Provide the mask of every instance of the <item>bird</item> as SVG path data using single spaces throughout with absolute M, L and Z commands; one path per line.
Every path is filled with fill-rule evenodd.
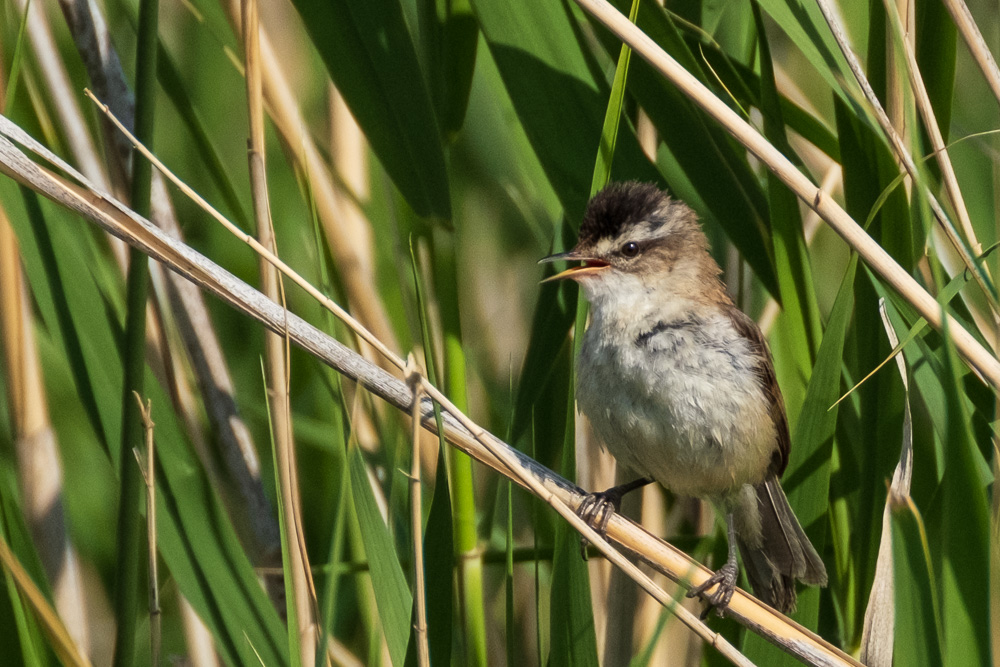
M 655 481 L 677 494 L 708 499 L 725 518 L 728 547 L 727 562 L 687 595 L 706 599 L 705 616 L 714 608 L 723 616 L 733 596 L 739 573 L 737 548 L 756 597 L 781 612 L 789 613 L 796 608 L 796 581 L 825 587 L 827 575 L 824 563 L 797 520 L 779 481 L 789 461 L 790 439 L 785 409 L 768 344 L 756 323 L 733 303 L 720 277 L 722 271 L 709 252 L 709 243 L 692 208 L 653 184 L 634 182 L 610 183 L 589 201 L 573 249 L 544 258 L 541 263 L 566 260 L 576 264 L 542 282 L 570 279 L 579 284 L 591 308 L 576 364 L 576 402 L 595 434 L 617 461 L 643 477 L 606 491 L 588 495 L 578 511 L 602 533 L 624 494 Z

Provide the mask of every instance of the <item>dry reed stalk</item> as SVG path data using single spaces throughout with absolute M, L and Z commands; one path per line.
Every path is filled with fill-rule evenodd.
M 982 246 L 977 240 L 945 142 L 939 126 L 915 56 L 915 32 L 912 28 L 913 22 L 912 17 L 908 17 L 905 39 L 899 40 L 899 34 L 904 29 L 892 0 L 884 0 L 890 23 L 896 26 L 895 34 L 889 36 L 892 42 L 899 41 L 902 50 L 912 92 L 915 98 L 917 108 L 921 115 L 942 174 L 943 182 L 966 238 L 970 242 L 972 251 L 976 255 L 982 254 Z M 892 30 L 890 26 L 886 28 Z
M 905 79 L 895 59 L 895 52 L 891 45 L 895 42 L 892 25 L 885 25 L 887 50 L 886 57 L 886 98 L 885 111 L 891 126 L 898 134 L 900 143 L 907 152 L 912 148 L 910 141 L 912 137 L 907 131 L 907 121 L 912 118 L 912 99 L 903 83 Z M 898 3 L 900 14 L 907 16 L 907 27 L 913 26 L 911 9 L 914 3 L 907 0 L 889 0 L 894 3 Z M 844 42 L 839 44 L 843 52 L 847 49 L 845 35 Z M 912 39 L 913 32 L 908 30 L 906 39 Z M 897 163 L 902 164 L 903 158 L 897 157 Z M 913 182 L 908 182 L 906 186 L 911 186 Z
M 193 667 L 220 667 L 220 662 L 215 650 L 212 635 L 189 602 L 184 596 L 179 597 L 180 612 L 187 651 L 186 657 Z
M 991 543 L 990 556 L 990 616 L 991 644 L 994 667 L 1000 662 L 1000 617 L 1000 549 L 995 548 L 1000 542 L 1000 494 L 993 493 L 991 499 L 990 534 Z M 994 479 L 1000 478 L 1000 447 L 995 436 L 992 443 L 992 462 L 991 469 Z
M 52 649 L 62 664 L 72 667 L 92 667 L 86 655 L 80 652 L 58 614 L 50 605 L 45 595 L 37 586 L 11 550 L 4 537 L 0 534 L 0 565 L 9 572 L 16 588 L 28 607 L 34 611 L 42 630 L 49 638 Z
M 145 456 L 142 455 L 137 447 L 132 449 L 141 472 L 146 489 L 146 523 L 148 546 L 148 580 L 150 640 L 150 657 L 153 667 L 160 667 L 161 629 L 162 620 L 159 593 L 157 533 L 155 486 L 155 443 L 154 434 L 155 422 L 151 419 L 152 407 L 149 399 L 144 406 L 139 393 L 133 392 L 139 407 L 144 432 Z
M 101 158 L 93 142 L 77 101 L 77 96 L 71 83 L 42 4 L 33 2 L 27 18 L 26 28 L 39 69 L 54 103 L 54 111 L 59 119 L 59 125 L 66 139 L 67 145 L 81 172 L 97 185 L 108 191 L 111 186 L 104 171 Z M 127 246 L 115 239 L 114 251 L 119 262 L 124 265 L 127 255 Z M 30 0 L 17 0 L 18 9 L 23 14 Z
M 367 143 L 364 136 L 339 92 L 330 82 L 328 98 L 330 130 L 330 152 L 333 162 L 333 169 L 336 176 L 333 185 L 342 194 L 334 200 L 340 210 L 336 218 L 345 220 L 348 228 L 361 229 L 370 226 L 359 204 L 367 201 L 369 196 L 369 172 Z M 381 446 L 373 418 L 367 411 L 359 411 L 353 424 L 358 443 L 369 453 L 374 452 Z M 378 359 L 376 352 L 363 341 L 359 341 L 359 349 L 365 358 Z M 351 385 L 345 385 L 349 402 L 355 388 Z M 422 455 L 431 449 L 425 444 L 421 448 Z
M 949 334 L 962 357 L 995 387 L 1000 387 L 1000 362 L 991 354 L 953 317 L 944 313 L 935 299 L 852 219 L 842 207 L 818 188 L 758 132 L 682 67 L 659 46 L 605 0 L 574 0 L 585 10 L 621 39 L 629 43 L 632 49 L 719 123 L 738 141 L 775 173 L 789 188 L 828 223 L 892 289 L 902 296 L 936 329 L 941 330 L 947 317 Z
M 837 163 L 831 161 L 820 186 L 820 190 L 832 198 L 842 186 L 842 167 Z M 773 297 L 769 297 L 764 306 L 758 319 L 758 325 L 766 338 L 780 313 L 781 307 Z M 810 246 L 820 226 L 821 218 L 814 210 L 810 210 L 803 222 L 803 234 L 806 246 Z
M 90 653 L 90 630 L 78 554 L 69 537 L 63 504 L 63 470 L 55 433 L 50 420 L 39 353 L 34 336 L 31 302 L 21 264 L 18 242 L 4 210 L 0 207 L 0 334 L 6 365 L 8 398 L 17 458 L 18 478 L 25 517 L 53 596 L 56 609 L 70 636 L 81 654 Z
M 978 26 L 972 16 L 964 0 L 943 0 L 971 54 L 983 73 L 984 77 L 997 100 L 1000 104 L 1000 70 Z
M 343 194 L 337 192 L 329 171 L 314 142 L 298 107 L 295 96 L 282 71 L 270 42 L 266 28 L 262 26 L 259 35 L 264 100 L 273 123 L 286 146 L 310 181 L 317 211 L 327 239 L 328 246 L 342 280 L 350 308 L 361 322 L 381 340 L 396 349 L 396 339 L 383 306 L 381 296 L 375 288 L 372 233 L 367 221 L 341 216 Z M 235 0 L 223 1 L 223 5 L 235 30 L 240 33 L 238 4 Z M 373 355 L 378 364 L 385 363 L 381 357 Z
M 261 482 L 260 466 L 252 436 L 236 406 L 233 383 L 218 339 L 200 291 L 188 282 L 169 272 L 158 275 L 159 267 L 154 267 L 153 284 L 166 289 L 166 300 L 169 304 L 200 389 L 207 414 L 219 441 L 223 461 L 240 494 L 241 502 L 228 504 L 229 512 L 248 516 L 251 534 L 242 536 L 251 546 L 250 553 L 255 564 L 262 566 L 274 564 L 281 557 L 277 523 Z M 86 67 L 91 84 L 130 127 L 134 113 L 134 100 L 103 17 L 96 4 L 85 0 L 60 0 L 60 5 L 74 41 Z M 175 238 L 183 238 L 162 175 L 154 172 L 152 196 L 153 221 Z M 131 145 L 108 125 L 106 135 L 110 145 L 111 167 L 121 178 L 131 156 Z M 190 413 L 190 404 L 181 398 L 179 408 L 193 442 L 204 442 L 194 425 L 199 419 Z M 243 521 L 235 521 L 238 528 L 247 524 Z
M 260 322 L 273 332 L 286 333 L 294 343 L 402 411 L 411 408 L 413 393 L 403 383 L 269 299 L 185 245 L 174 240 L 109 195 L 95 191 L 82 176 L 2 116 L 0 119 L 0 167 L 1 172 L 89 219 Z M 460 449 L 538 495 L 618 566 L 629 571 L 631 576 L 703 639 L 721 651 L 734 664 L 746 664 L 746 659 L 724 640 L 666 594 L 574 513 L 585 496 L 583 491 L 482 429 L 459 411 L 432 385 L 421 383 L 428 396 L 421 404 L 422 425 L 435 433 L 434 402 L 443 406 L 444 437 Z M 860 664 L 830 644 L 738 589 L 729 607 L 730 616 L 809 664 L 850 665 Z M 617 514 L 609 521 L 608 537 L 632 551 L 672 579 L 698 585 L 710 576 L 710 572 L 676 549 Z M 335 311 L 351 327 L 395 363 L 401 360 L 338 306 L 319 294 L 322 303 Z M 5 137 L 9 136 L 59 167 L 83 185 L 73 183 L 30 160 Z M 302 280 L 273 255 L 268 258 L 295 282 Z M 267 253 L 251 238 L 245 239 L 260 252 Z
M 101 92 L 103 98 L 108 99 L 117 117 L 123 119 L 131 128 L 134 120 L 134 97 L 124 76 L 121 64 L 113 44 L 105 21 L 96 3 L 91 0 L 59 0 L 59 4 L 93 87 Z M 104 127 L 105 151 L 108 157 L 108 165 L 112 172 L 110 182 L 117 188 L 129 181 L 130 165 L 130 148 L 103 120 Z
M 341 643 L 332 637 L 329 637 L 327 651 L 329 664 L 339 667 L 365 667 L 365 664 L 352 653 Z M 383 664 L 389 664 L 390 660 L 387 654 L 382 656 Z
M 316 601 L 303 532 L 296 456 L 289 395 L 290 369 L 286 336 L 268 331 L 265 336 L 265 360 L 273 443 L 277 468 L 278 490 L 282 500 L 279 509 L 284 515 L 285 544 L 291 581 L 285 581 L 286 587 L 290 587 L 296 614 L 301 664 L 306 666 L 315 664 L 318 637 L 314 615 Z M 249 124 L 248 159 L 255 221 L 261 245 L 276 255 L 277 249 L 270 209 L 266 175 L 266 162 L 262 88 L 258 36 L 258 8 L 256 0 L 242 0 L 242 21 Z M 262 292 L 273 301 L 285 305 L 285 293 L 282 279 L 273 265 L 261 258 L 259 263 Z
M 421 373 L 412 354 L 408 358 L 407 363 L 409 370 L 407 381 L 413 394 L 411 417 L 412 429 L 411 446 L 411 467 L 409 479 L 411 514 L 411 530 L 413 542 L 414 565 L 414 583 L 413 602 L 415 611 L 414 634 L 415 632 L 417 662 L 420 667 L 429 667 L 430 661 L 428 638 L 424 575 L 422 516 L 420 442 L 422 430 L 420 426 L 420 412 L 422 393 L 420 386 Z

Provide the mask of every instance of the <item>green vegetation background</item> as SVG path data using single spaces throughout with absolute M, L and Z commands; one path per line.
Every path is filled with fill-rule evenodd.
M 590 191 L 620 43 L 567 1 L 294 0 L 263 8 L 263 17 L 312 136 L 329 148 L 329 76 L 344 96 L 368 140 L 370 192 L 360 202 L 374 238 L 375 288 L 403 354 L 431 342 L 439 385 L 478 422 L 557 471 L 573 475 L 572 419 L 568 420 L 575 286 L 539 286 L 538 258 L 571 243 Z M 757 161 L 640 59 L 633 56 L 611 177 L 659 182 L 698 210 L 737 301 L 758 318 L 771 297 L 785 304 L 769 335 L 793 433 L 793 455 L 782 485 L 831 572 L 830 587 L 802 591 L 796 620 L 849 651 L 856 651 L 875 570 L 887 484 L 899 456 L 905 400 L 913 410 L 913 506 L 894 515 L 897 664 L 987 665 L 990 659 L 990 526 L 995 464 L 995 393 L 960 361 L 943 334 L 921 327 L 910 305 L 853 258 L 847 245 L 823 225 L 807 244 L 802 231 L 808 212 Z M 721 98 L 748 118 L 819 184 L 835 163 L 844 169 L 836 196 L 876 240 L 934 295 L 969 281 L 935 236 L 922 185 L 942 197 L 937 165 L 923 161 L 921 186 L 899 186 L 874 208 L 899 171 L 814 4 L 763 0 L 749 2 L 642 2 L 638 25 Z M 424 512 L 431 647 L 434 664 L 598 664 L 591 591 L 574 535 L 545 507 L 476 464 L 449 454 L 425 477 Z M 95 627 L 109 627 L 119 556 L 115 538 L 120 460 L 137 443 L 120 442 L 126 285 L 97 229 L 1 179 L 0 198 L 21 244 L 51 414 L 61 447 L 69 537 L 85 565 Z M 359 449 L 344 388 L 334 373 L 293 349 L 291 391 L 307 547 L 317 583 L 322 625 L 363 664 L 403 663 L 410 643 L 411 554 L 406 482 L 411 447 L 405 422 L 386 410 L 370 410 L 376 447 Z M 279 614 L 256 581 L 231 489 L 212 487 L 164 388 L 147 372 L 158 441 L 164 656 L 187 654 L 177 600 L 186 596 L 209 628 L 225 663 L 275 666 L 297 662 Z M 243 53 L 219 5 L 162 2 L 154 147 L 161 160 L 244 229 L 250 230 L 245 82 L 227 52 Z M 997 240 L 997 138 L 965 136 L 998 128 L 998 108 L 939 0 L 915 0 L 917 58 L 960 181 L 978 240 L 987 249 Z M 344 305 L 343 276 L 318 229 L 306 176 L 268 125 L 268 182 L 281 257 Z M 259 444 L 266 490 L 276 502 L 262 367 L 263 332 L 219 302 L 208 301 L 237 388 L 236 399 Z M 0 23 L 4 81 L 20 80 L 7 115 L 63 156 L 66 145 L 29 45 L 16 60 L 21 18 L 18 4 L 5 0 Z M 882 100 L 898 62 L 882 4 L 846 0 L 839 5 L 849 36 Z M 0 401 L 0 501 L 3 535 L 43 589 L 48 589 L 23 519 L 8 401 Z M 8 577 L 0 583 L 0 636 L 5 664 L 56 665 L 50 644 Z M 257 257 L 177 193 L 172 193 L 187 243 L 253 285 L 257 283 Z M 876 306 L 880 296 L 901 339 L 911 380 L 908 400 L 894 364 L 887 364 L 833 410 L 827 408 L 891 353 Z M 129 74 L 134 71 L 136 4 L 107 0 L 112 38 Z M 690 521 L 681 521 L 667 539 L 716 564 L 726 545 L 721 528 L 699 536 Z M 969 283 L 947 309 L 983 341 L 996 338 L 973 323 L 969 308 L 988 313 L 998 300 Z M 57 7 L 38 2 L 49 13 L 75 92 L 90 84 Z M 791 660 L 726 621 L 711 621 L 760 665 Z M 351 339 L 302 292 L 288 289 L 288 307 L 346 341 Z M 931 153 L 906 93 L 906 138 L 915 157 Z M 641 108 L 657 131 L 655 161 L 644 156 L 635 130 Z M 140 581 L 136 664 L 149 664 L 144 585 Z M 1000 32 L 993 5 L 971 5 L 994 51 Z M 653 644 L 674 621 L 665 612 L 658 631 L 636 642 L 637 665 L 651 659 Z M 458 554 L 482 554 L 482 576 L 469 573 Z M 92 134 L 101 145 L 97 111 L 84 103 Z M 94 641 L 97 664 L 109 659 L 107 640 Z M 701 662 L 719 665 L 720 657 L 707 648 Z

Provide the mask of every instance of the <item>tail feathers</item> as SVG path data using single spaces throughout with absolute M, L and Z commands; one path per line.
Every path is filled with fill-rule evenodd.
M 763 601 L 784 613 L 794 611 L 796 603 L 795 579 L 808 584 L 822 586 L 827 585 L 827 574 L 824 564 L 801 527 L 791 508 L 776 476 L 772 475 L 764 482 L 755 487 L 760 518 L 761 532 L 759 545 L 737 534 L 737 540 L 748 577 L 755 594 Z

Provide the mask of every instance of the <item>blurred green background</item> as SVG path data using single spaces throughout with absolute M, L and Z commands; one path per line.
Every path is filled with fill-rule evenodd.
M 261 24 L 274 55 L 263 57 L 286 87 L 265 76 L 267 178 L 278 252 L 284 260 L 367 324 L 401 355 L 415 350 L 440 388 L 477 423 L 592 491 L 613 483 L 611 461 L 568 412 L 576 286 L 540 286 L 539 258 L 571 244 L 589 194 L 621 43 L 569 1 L 296 0 L 261 4 Z M 884 526 L 895 548 L 884 565 L 897 579 L 884 604 L 895 611 L 895 664 L 990 664 L 996 608 L 995 390 L 970 371 L 943 334 L 924 326 L 912 306 L 853 257 L 851 249 L 721 128 L 638 57 L 631 58 L 611 178 L 655 181 L 699 212 L 734 300 L 766 329 L 789 414 L 794 452 L 782 486 L 831 573 L 829 588 L 802 590 L 796 620 L 851 654 L 859 651 Z M 996 255 L 986 255 L 982 288 L 963 267 L 960 251 L 975 257 L 997 242 L 998 104 L 940 0 L 902 2 L 924 83 L 950 154 L 975 236 L 957 250 L 944 237 L 927 203 L 932 192 L 958 221 L 914 100 L 895 31 L 882 3 L 845 0 L 837 8 L 849 40 L 920 171 L 920 182 L 894 180 L 901 170 L 815 4 L 792 0 L 647 2 L 639 6 L 638 25 L 835 199 L 932 295 L 948 294 L 947 310 L 991 351 L 997 346 Z M 138 607 L 124 618 L 113 602 L 125 558 L 147 559 L 120 551 L 116 537 L 121 461 L 137 443 L 121 443 L 127 284 L 107 238 L 97 228 L 2 178 L 0 204 L 16 238 L 25 289 L 3 285 L 5 363 L 0 366 L 0 498 L 2 534 L 96 665 L 111 664 L 117 626 L 135 634 L 135 655 L 115 655 L 114 664 L 150 664 L 145 579 L 138 579 Z M 555 513 L 493 472 L 425 438 L 421 446 L 429 640 L 433 664 L 721 664 L 724 660 L 645 596 L 614 580 L 602 559 L 581 560 L 577 541 Z M 147 348 L 146 396 L 152 397 L 157 440 L 163 659 L 193 664 L 300 664 L 300 638 L 284 629 L 275 477 L 262 363 L 264 331 L 215 299 L 206 302 L 261 471 L 254 492 L 242 491 L 187 350 L 162 279 L 153 274 L 162 348 Z M 416 664 L 410 627 L 413 543 L 406 486 L 412 445 L 406 420 L 297 349 L 291 350 L 290 390 L 305 543 L 316 586 L 314 641 L 330 639 L 334 664 Z M 249 123 L 236 7 L 197 0 L 160 3 L 153 150 L 178 176 L 247 232 L 254 230 L 246 153 Z M 96 162 L 119 195 L 129 190 L 114 169 L 113 135 L 82 91 L 108 94 L 89 70 L 63 12 L 74 3 L 32 2 L 56 39 L 50 52 L 24 24 L 24 2 L 3 0 L 0 34 L 5 115 L 78 167 L 64 94 L 75 101 Z M 647 528 L 712 567 L 725 559 L 725 534 L 708 507 L 652 488 L 634 512 Z M 186 243 L 250 284 L 258 284 L 258 257 L 171 186 L 168 191 Z M 7 665 L 56 665 L 54 646 L 9 575 L 0 584 L 0 636 Z M 138 3 L 107 0 L 99 6 L 129 85 L 135 87 Z M 882 523 L 888 488 L 904 437 L 904 403 L 912 410 L 913 498 Z M 794 661 L 730 620 L 709 622 L 761 666 Z M 891 354 L 877 305 L 880 297 L 904 346 L 910 393 L 891 361 L 833 409 L 831 405 Z M 287 287 L 288 308 L 352 346 L 356 339 L 301 290 Z M 996 52 L 1000 35 L 995 3 L 969 5 L 988 46 Z M 78 621 L 63 610 L 68 562 L 75 568 Z M 208 630 L 208 657 L 199 657 L 188 604 Z M 59 456 L 29 465 L 38 438 L 51 437 Z M 272 514 L 253 517 L 245 493 L 266 495 Z M 60 92 L 51 82 L 49 67 L 64 68 L 69 82 Z M 49 418 L 24 421 L 25 400 Z M 38 512 L 39 488 L 57 497 Z M 262 523 L 273 539 L 263 545 L 253 526 Z M 34 371 L 20 367 L 30 353 L 41 361 Z M 63 537 L 41 540 L 46 524 Z

